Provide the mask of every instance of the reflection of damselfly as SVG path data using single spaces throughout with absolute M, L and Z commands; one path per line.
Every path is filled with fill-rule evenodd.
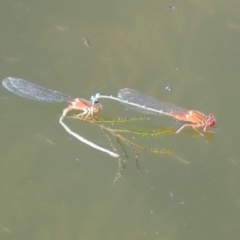
M 65 109 L 64 109 L 62 114 L 59 120 L 59 122 L 64 128 L 67 132 L 82 142 L 96 149 L 107 153 L 113 157 L 118 157 L 118 154 L 101 147 L 86 139 L 72 131 L 63 121 L 63 119 L 69 111 L 74 110 L 78 110 L 83 111 L 78 116 L 83 118 L 86 121 L 89 117 L 92 118 L 94 114 L 100 110 L 101 106 L 96 100 L 93 104 L 82 98 L 75 98 L 75 99 L 60 92 L 48 89 L 42 87 L 25 80 L 17 78 L 9 77 L 2 80 L 2 85 L 8 90 L 19 96 L 34 100 L 53 103 L 62 102 L 67 102 L 71 104 Z
M 203 131 L 205 132 L 207 131 L 207 127 L 211 127 L 215 125 L 216 119 L 213 114 L 205 115 L 203 113 L 193 110 L 188 110 L 169 103 L 158 100 L 132 89 L 125 88 L 118 91 L 118 98 L 112 96 L 108 96 L 97 94 L 91 97 L 91 101 L 94 102 L 101 98 L 112 99 L 118 101 L 123 104 L 127 107 L 138 112 L 149 115 L 164 115 L 172 117 L 175 119 L 184 123 L 175 133 L 179 133 L 184 127 L 189 126 L 202 135 L 204 135 L 197 129 L 203 126 Z

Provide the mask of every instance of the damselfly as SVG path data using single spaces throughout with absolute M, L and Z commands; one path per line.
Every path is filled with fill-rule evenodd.
M 118 101 L 130 109 L 134 110 L 141 113 L 148 115 L 164 115 L 168 116 L 185 123 L 175 132 L 178 133 L 185 127 L 189 126 L 202 135 L 204 135 L 197 129 L 203 126 L 203 131 L 205 132 L 207 131 L 207 127 L 211 127 L 215 125 L 216 120 L 215 116 L 211 113 L 207 115 L 195 110 L 188 110 L 169 103 L 158 100 L 144 94 L 135 90 L 127 88 L 119 90 L 117 98 L 112 96 L 108 96 L 97 94 L 91 98 L 92 102 L 96 101 L 98 99 L 103 98 L 112 99 Z
M 114 157 L 118 157 L 118 154 L 101 147 L 86 139 L 72 131 L 63 121 L 63 119 L 69 111 L 74 110 L 78 110 L 83 111 L 77 115 L 85 120 L 89 117 L 93 117 L 94 113 L 96 113 L 101 109 L 101 105 L 96 101 L 92 103 L 82 98 L 73 98 L 60 92 L 48 89 L 42 87 L 25 80 L 18 78 L 11 77 L 7 77 L 2 81 L 2 85 L 8 90 L 19 96 L 34 100 L 53 103 L 62 102 L 67 102 L 71 104 L 65 109 L 64 109 L 62 114 L 59 120 L 59 122 L 64 128 L 67 132 L 82 142 L 98 150 L 105 152 Z

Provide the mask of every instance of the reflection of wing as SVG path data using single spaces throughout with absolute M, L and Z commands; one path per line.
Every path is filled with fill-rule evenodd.
M 181 8 L 180 7 L 180 5 L 175 3 L 171 3 L 173 4 L 168 5 L 166 8 L 170 10 L 171 8 L 173 10 Z
M 91 48 L 91 44 L 89 39 L 85 37 L 82 37 L 83 43 L 89 48 Z
M 175 0 L 174 0 L 172 4 L 171 2 L 171 4 L 167 6 L 167 9 L 171 9 L 174 10 L 180 8 L 180 5 L 175 2 Z

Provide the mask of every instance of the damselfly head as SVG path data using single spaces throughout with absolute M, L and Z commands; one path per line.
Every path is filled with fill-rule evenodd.
M 99 103 L 100 102 L 96 100 L 92 103 L 93 105 L 93 110 L 95 113 L 100 111 L 99 110 L 101 111 L 102 109 L 102 105 L 103 104 Z
M 216 122 L 216 118 L 215 118 L 214 114 L 210 113 L 207 117 L 206 124 L 209 128 L 210 127 L 214 126 Z

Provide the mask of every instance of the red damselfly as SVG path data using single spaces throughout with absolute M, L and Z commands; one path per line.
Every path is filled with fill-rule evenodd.
M 158 100 L 144 94 L 136 90 L 125 88 L 123 89 L 119 90 L 117 99 L 116 97 L 97 94 L 91 98 L 92 102 L 96 101 L 98 99 L 103 98 L 112 99 L 118 101 L 130 109 L 148 115 L 164 115 L 169 116 L 175 119 L 185 123 L 175 132 L 178 133 L 184 128 L 188 126 L 192 127 L 196 131 L 202 135 L 204 135 L 197 129 L 203 126 L 203 131 L 205 132 L 207 131 L 207 127 L 211 127 L 215 125 L 216 119 L 213 114 L 206 115 L 198 111 L 194 110 L 188 110 L 184 108 L 176 106 L 176 105 Z
M 59 120 L 59 122 L 64 128 L 67 132 L 82 142 L 96 149 L 106 153 L 113 157 L 118 157 L 119 155 L 113 152 L 101 147 L 90 141 L 84 138 L 71 130 L 63 121 L 63 119 L 69 111 L 74 110 L 79 110 L 82 112 L 77 116 L 83 117 L 84 120 L 87 120 L 88 117 L 92 118 L 94 114 L 100 111 L 101 105 L 96 101 L 92 103 L 82 98 L 73 98 L 60 92 L 44 88 L 28 81 L 23 79 L 11 77 L 6 77 L 8 78 L 3 79 L 2 84 L 6 89 L 10 91 L 19 96 L 34 100 L 45 102 L 55 103 L 60 102 L 68 102 L 69 106 L 65 109 L 64 109 L 62 114 Z

